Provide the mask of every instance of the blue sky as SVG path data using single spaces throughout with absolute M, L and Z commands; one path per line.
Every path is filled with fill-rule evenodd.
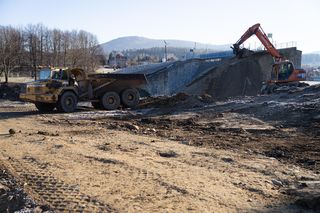
M 63 30 L 82 29 L 97 35 L 99 42 L 106 42 L 118 37 L 134 35 L 162 39 L 174 39 L 189 40 L 206 43 L 218 44 L 235 43 L 247 28 L 256 23 L 260 23 L 267 33 L 273 33 L 273 39 L 279 43 L 293 41 L 297 42 L 298 48 L 306 52 L 320 51 L 320 26 L 320 1 L 314 0 L 270 0 L 266 1 L 244 0 L 188 0 L 80 0 L 0 0 L 0 25 L 24 26 L 30 23 L 34 24 L 41 23 L 51 28 L 59 28 Z M 259 41 L 252 39 L 248 42 L 254 43 Z

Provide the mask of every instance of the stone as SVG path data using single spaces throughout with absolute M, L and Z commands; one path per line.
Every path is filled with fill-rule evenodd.
M 279 180 L 273 179 L 271 180 L 274 185 L 277 186 L 282 187 L 283 185 L 283 183 Z
M 139 131 L 140 127 L 139 129 L 139 126 L 132 124 L 127 123 L 126 126 L 128 129 L 133 130 Z
M 10 130 L 9 128 L 9 134 L 12 135 L 16 133 L 16 131 L 15 130 L 11 128 Z

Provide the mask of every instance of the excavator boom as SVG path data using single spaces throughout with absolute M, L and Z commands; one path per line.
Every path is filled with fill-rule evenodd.
M 285 60 L 284 59 L 284 58 L 279 52 L 273 45 L 270 41 L 265 33 L 261 27 L 259 23 L 257 23 L 248 29 L 241 37 L 233 46 L 232 48 L 235 54 L 238 55 L 240 52 L 241 51 L 240 46 L 242 44 L 253 35 L 256 35 L 258 39 L 259 39 L 266 49 L 275 59 L 275 61 Z
M 233 51 L 237 56 L 242 57 L 245 53 L 245 49 L 241 49 L 240 46 L 248 39 L 253 35 L 256 35 L 261 42 L 264 46 L 269 54 L 274 58 L 275 62 L 272 67 L 271 74 L 271 79 L 267 81 L 266 87 L 264 87 L 263 91 L 268 91 L 268 93 L 273 90 L 280 85 L 289 84 L 287 85 L 298 84 L 299 86 L 299 81 L 304 81 L 306 73 L 303 69 L 295 69 L 293 63 L 288 60 L 283 56 L 280 53 L 273 45 L 261 27 L 259 23 L 257 23 L 249 28 L 232 47 Z

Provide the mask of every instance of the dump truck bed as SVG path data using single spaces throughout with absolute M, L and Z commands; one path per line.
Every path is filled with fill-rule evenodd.
M 88 77 L 94 79 L 103 79 L 103 78 L 107 79 L 124 80 L 129 80 L 138 81 L 142 84 L 147 82 L 147 80 L 144 74 L 130 74 L 110 73 L 107 73 L 103 74 L 89 74 Z

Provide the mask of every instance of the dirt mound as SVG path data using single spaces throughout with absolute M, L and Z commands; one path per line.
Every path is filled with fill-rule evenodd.
M 208 94 L 217 99 L 221 99 L 229 97 L 242 96 L 248 95 L 250 96 L 258 94 L 262 86 L 262 82 L 267 79 L 271 69 L 272 59 L 268 54 L 257 53 L 245 58 L 239 59 L 235 57 L 230 59 L 225 60 L 221 65 L 216 67 L 199 77 L 189 84 L 186 90 L 186 93 L 191 94 L 198 94 L 196 95 Z
M 212 101 L 212 97 L 210 95 L 206 94 L 199 96 L 193 95 L 189 95 L 185 93 L 177 93 L 179 94 L 169 97 L 170 96 L 149 97 L 141 101 L 140 105 L 139 106 L 140 109 L 149 108 L 171 108 L 176 107 L 180 109 L 184 109 L 200 107 L 206 105 L 204 104 L 209 103 Z
M 6 99 L 14 101 L 19 100 L 19 96 L 21 85 L 22 84 L 16 83 L 4 83 L 0 84 L 0 99 Z

